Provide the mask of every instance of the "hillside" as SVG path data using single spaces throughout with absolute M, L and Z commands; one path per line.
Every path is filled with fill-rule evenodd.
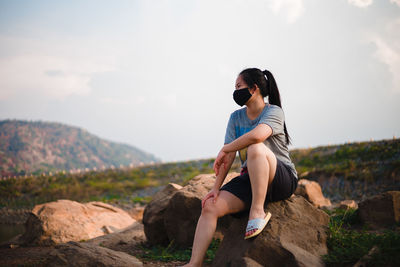
M 366 195 L 371 195 L 388 190 L 400 190 L 400 139 L 390 139 L 370 142 L 359 142 L 327 146 L 323 146 L 307 149 L 297 149 L 291 151 L 291 157 L 296 166 L 300 178 L 305 178 L 319 182 L 325 195 L 335 201 L 343 199 L 364 199 Z
M 39 174 L 43 172 L 77 169 L 91 168 L 95 167 L 99 169 L 107 167 L 132 164 L 137 165 L 141 162 L 146 163 L 159 161 L 154 156 L 127 144 L 122 144 L 104 140 L 80 128 L 52 122 L 11 120 L 4 120 L 0 122 L 0 176 L 7 176 L 31 174 Z

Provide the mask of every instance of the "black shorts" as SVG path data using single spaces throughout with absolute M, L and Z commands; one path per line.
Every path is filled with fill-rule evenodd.
M 266 207 L 268 203 L 285 199 L 289 198 L 293 194 L 297 187 L 298 181 L 297 177 L 293 174 L 289 166 L 288 166 L 278 159 L 277 160 L 277 166 L 275 175 L 271 185 L 270 192 L 267 192 L 264 207 Z M 252 200 L 252 193 L 249 175 L 248 173 L 242 171 L 241 175 L 234 178 L 230 181 L 221 187 L 220 190 L 224 190 L 229 192 L 236 196 L 244 202 L 246 206 L 246 211 L 250 208 Z

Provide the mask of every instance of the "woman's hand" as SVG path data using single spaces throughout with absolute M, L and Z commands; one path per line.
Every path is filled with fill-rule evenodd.
M 220 191 L 220 190 L 214 188 L 203 198 L 202 203 L 202 208 L 204 208 L 205 203 L 207 199 L 212 198 L 213 198 L 213 203 L 215 203 L 219 195 Z
M 221 149 L 217 157 L 214 162 L 213 168 L 216 175 L 217 176 L 218 176 L 221 166 L 223 165 L 225 170 L 226 170 L 228 162 L 227 157 L 227 153 L 225 152 Z

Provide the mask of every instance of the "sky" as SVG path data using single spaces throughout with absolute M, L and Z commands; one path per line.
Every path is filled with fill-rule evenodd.
M 400 0 L 201 0 L 53 1 L 12 1 L 0 0 L 0 120 L 11 119 L 58 122 L 83 128 L 99 137 L 112 141 L 129 144 L 153 154 L 165 162 L 215 157 L 222 146 L 230 113 L 239 108 L 232 97 L 238 73 L 245 68 L 252 67 L 269 70 L 274 74 L 280 92 L 288 130 L 292 138 L 290 149 L 351 142 L 387 139 L 400 136 Z

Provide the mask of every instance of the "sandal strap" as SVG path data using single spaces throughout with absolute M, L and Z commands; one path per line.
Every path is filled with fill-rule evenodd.
M 256 229 L 260 229 L 265 224 L 265 220 L 262 218 L 255 218 L 257 219 L 253 219 L 249 221 L 246 228 L 246 232 L 249 231 Z

